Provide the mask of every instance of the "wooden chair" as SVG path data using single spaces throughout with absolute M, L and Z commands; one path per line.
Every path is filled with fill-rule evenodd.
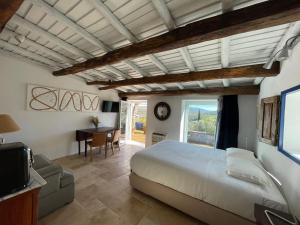
M 107 156 L 107 134 L 105 133 L 94 133 L 93 136 L 92 140 L 88 142 L 88 144 L 90 147 L 90 159 L 92 162 L 93 158 L 93 148 L 99 147 L 100 152 L 101 151 L 101 147 L 104 146 L 105 146 L 105 159 Z
M 114 144 L 117 144 L 120 151 L 120 146 L 121 130 L 119 129 L 117 130 L 115 130 L 113 135 L 112 137 L 108 139 L 108 141 L 111 145 L 112 152 L 114 153 Z

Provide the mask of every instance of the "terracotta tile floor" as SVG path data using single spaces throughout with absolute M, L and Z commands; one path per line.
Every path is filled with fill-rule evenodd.
M 141 143 L 145 143 L 145 139 L 146 135 L 144 133 L 140 133 L 136 132 L 133 130 L 132 133 L 132 141 L 140 142 Z
M 39 225 L 190 225 L 203 224 L 198 221 L 148 196 L 131 188 L 129 182 L 128 176 L 130 172 L 130 166 L 129 164 L 131 156 L 136 152 L 142 150 L 142 147 L 131 145 L 122 145 L 120 151 L 116 151 L 113 156 L 109 155 L 105 160 L 103 154 L 96 154 L 93 163 L 81 156 L 75 155 L 55 160 L 64 167 L 72 170 L 75 176 L 75 199 L 71 204 L 67 205 L 44 218 L 39 221 Z

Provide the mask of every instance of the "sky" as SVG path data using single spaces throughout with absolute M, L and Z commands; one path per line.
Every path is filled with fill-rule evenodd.
M 213 104 L 209 103 L 207 104 L 203 103 L 198 105 L 194 104 L 196 105 L 192 104 L 194 105 L 190 105 L 189 104 L 190 108 L 194 108 L 203 109 L 209 111 L 217 111 L 217 104 Z

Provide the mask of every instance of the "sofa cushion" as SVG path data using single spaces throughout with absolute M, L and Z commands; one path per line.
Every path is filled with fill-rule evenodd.
M 60 173 L 57 173 L 51 176 L 47 176 L 49 177 L 43 178 L 46 180 L 47 184 L 41 188 L 39 196 L 42 198 L 49 195 L 54 193 L 58 191 L 59 191 L 60 187 L 60 183 L 61 175 Z
M 66 185 L 74 184 L 74 177 L 71 171 L 64 170 L 63 173 L 62 177 L 61 178 L 61 183 L 60 187 L 62 188 L 68 186 Z
M 48 166 L 37 169 L 36 170 L 40 176 L 41 176 L 45 179 L 50 176 L 52 176 L 56 174 L 59 174 L 61 176 L 63 173 L 63 169 L 60 165 L 56 164 L 52 164 L 48 165 Z
M 33 157 L 34 159 L 33 168 L 36 170 L 47 166 L 52 164 L 52 162 L 45 156 L 41 154 L 37 154 L 39 155 L 34 155 Z

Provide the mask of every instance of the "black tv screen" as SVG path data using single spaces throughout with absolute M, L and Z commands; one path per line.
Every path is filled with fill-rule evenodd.
M 107 101 L 103 101 L 102 106 L 102 112 L 119 112 L 119 102 Z

